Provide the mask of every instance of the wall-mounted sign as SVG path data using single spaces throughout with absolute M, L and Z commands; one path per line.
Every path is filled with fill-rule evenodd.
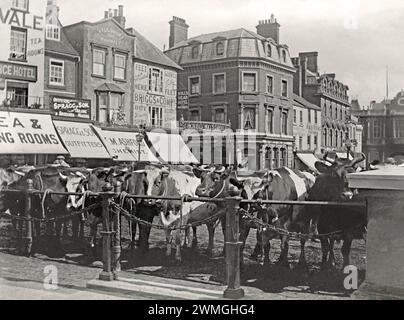
M 2 61 L 0 61 L 0 78 L 10 79 L 23 80 L 23 81 L 36 82 L 37 80 L 37 66 L 13 63 Z
M 43 30 L 43 17 L 41 16 L 33 15 L 25 11 L 12 8 L 10 9 L 5 9 L 0 7 L 0 18 L 1 16 L 0 22 L 4 24 L 8 24 L 14 26 L 41 31 Z
M 50 106 L 57 116 L 64 116 L 68 117 L 81 118 L 90 119 L 91 105 L 91 100 L 76 99 L 56 96 L 50 96 Z
M 182 129 L 206 130 L 220 130 L 222 131 L 230 128 L 230 125 L 217 123 L 213 122 L 190 121 L 189 121 L 179 121 L 179 127 Z
M 188 108 L 189 100 L 189 95 L 188 91 L 178 91 L 177 98 L 178 109 L 186 109 Z
M 12 112 L 0 111 L 0 153 L 5 154 L 64 154 L 68 153 L 63 147 L 56 132 L 52 122 L 51 116 L 47 114 L 36 114 Z

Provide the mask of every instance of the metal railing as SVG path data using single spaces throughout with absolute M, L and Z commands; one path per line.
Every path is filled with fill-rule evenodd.
M 17 94 L 8 94 L 7 97 L 0 106 L 1 107 L 18 108 L 39 109 L 44 108 L 43 97 L 36 96 L 32 96 Z

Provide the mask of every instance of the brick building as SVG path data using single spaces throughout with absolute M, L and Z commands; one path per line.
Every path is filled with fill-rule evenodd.
M 341 151 L 343 151 L 345 147 L 344 143 L 349 135 L 349 111 L 350 105 L 349 98 L 347 94 L 349 87 L 336 79 L 335 74 L 320 74 L 318 64 L 318 52 L 303 52 L 297 57 L 292 58 L 293 63 L 297 71 L 295 75 L 293 89 L 296 94 L 303 97 L 313 104 L 321 108 L 322 112 L 322 132 L 321 145 L 323 149 Z
M 183 19 L 175 17 L 170 22 L 170 48 L 164 53 L 184 69 L 178 73 L 178 90 L 182 100 L 187 102 L 178 107 L 178 118 L 186 122 L 225 125 L 236 134 L 236 150 L 228 150 L 235 144 L 229 143 L 219 143 L 214 147 L 208 141 L 217 139 L 211 134 L 202 138 L 209 143 L 196 152 L 202 163 L 232 163 L 233 161 L 248 160 L 248 169 L 272 168 L 292 164 L 293 137 L 292 132 L 293 92 L 292 88 L 294 69 L 289 53 L 288 46 L 279 43 L 279 25 L 273 15 L 271 19 L 258 22 L 257 33 L 242 28 L 201 35 L 188 39 L 188 26 Z
M 374 160 L 378 160 L 384 162 L 389 157 L 395 157 L 401 161 L 404 159 L 404 91 L 402 90 L 392 99 L 385 99 L 379 103 L 372 101 L 368 107 L 361 108 L 357 100 L 353 105 L 352 113 L 359 118 L 359 122 L 363 125 L 363 140 L 362 147 L 369 163 Z
M 94 23 L 83 21 L 67 26 L 63 28 L 68 39 L 80 56 L 78 79 L 78 89 L 80 97 L 91 99 L 91 119 L 105 125 L 118 125 L 122 126 L 145 125 L 156 127 L 170 127 L 176 120 L 176 72 L 181 68 L 167 57 L 156 47 L 133 28 L 126 28 L 126 19 L 123 13 L 123 5 L 117 9 L 105 11 L 103 19 Z

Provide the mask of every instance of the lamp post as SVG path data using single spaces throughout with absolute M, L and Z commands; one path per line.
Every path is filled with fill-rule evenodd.
M 345 142 L 345 144 L 347 151 L 347 160 L 349 160 L 350 151 L 352 146 L 351 141 L 348 137 Z
M 142 144 L 143 138 L 144 140 L 143 128 L 141 128 L 139 132 L 136 136 L 136 140 L 138 144 L 138 162 L 140 162 L 141 142 Z

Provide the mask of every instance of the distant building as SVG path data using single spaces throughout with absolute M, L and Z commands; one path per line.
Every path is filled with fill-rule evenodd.
M 210 141 L 214 141 L 213 135 L 203 137 L 207 142 L 198 150 L 193 150 L 202 163 L 230 163 L 234 161 L 248 161 L 249 169 L 275 168 L 280 166 L 292 164 L 293 152 L 292 116 L 293 112 L 293 75 L 295 71 L 289 53 L 288 46 L 279 42 L 279 24 L 272 14 L 270 20 L 259 21 L 256 33 L 242 28 L 201 35 L 188 39 L 188 26 L 183 19 L 175 17 L 170 22 L 170 48 L 164 53 L 184 69 L 178 73 L 178 118 L 183 126 L 202 124 L 206 127 L 217 125 L 219 131 L 226 127 L 237 133 L 236 150 L 229 150 L 234 144 L 219 143 L 214 147 Z
M 117 9 L 105 11 L 103 19 L 93 23 L 82 21 L 63 28 L 68 39 L 80 56 L 79 70 L 78 74 L 79 84 L 78 89 L 80 97 L 91 100 L 91 119 L 103 125 L 134 126 L 144 125 L 154 127 L 172 127 L 176 122 L 176 72 L 181 68 L 167 57 L 156 47 L 133 28 L 125 27 L 126 19 L 123 13 L 123 5 Z
M 385 161 L 390 157 L 395 157 L 401 161 L 404 159 L 404 91 L 402 90 L 392 99 L 385 99 L 379 103 L 372 101 L 368 107 L 360 108 L 358 103 L 352 113 L 359 118 L 359 122 L 363 125 L 363 141 L 362 146 L 368 162 L 372 162 L 374 160 Z
M 320 107 L 322 111 L 322 134 L 321 145 L 323 149 L 341 151 L 345 149 L 344 144 L 349 134 L 349 114 L 350 102 L 347 94 L 348 86 L 337 80 L 335 74 L 328 73 L 326 74 L 320 74 L 318 64 L 318 52 L 302 52 L 298 57 L 292 58 L 293 63 L 297 71 L 294 78 L 294 92 L 298 95 L 303 97 L 310 102 Z
M 0 57 L 0 108 L 9 108 L 42 109 L 44 106 L 43 94 L 44 84 L 44 74 L 45 18 L 46 0 L 40 0 L 23 1 L 19 0 L 0 0 L 0 40 L 1 44 Z

